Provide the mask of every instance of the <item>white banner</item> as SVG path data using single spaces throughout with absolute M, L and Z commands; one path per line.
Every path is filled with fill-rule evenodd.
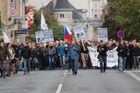
M 118 66 L 118 52 L 116 51 L 117 47 L 111 50 L 108 50 L 107 53 L 107 67 L 111 67 Z
M 79 26 L 75 26 L 73 29 L 76 39 L 77 40 L 86 39 L 85 32 L 84 31 L 84 27 L 80 25 Z
M 90 59 L 93 67 L 98 66 L 99 67 L 100 66 L 98 58 L 97 58 L 99 53 L 97 52 L 97 48 L 88 47 Z
M 118 66 L 118 55 L 116 54 L 118 54 L 116 50 L 118 48 L 113 48 L 115 49 L 109 50 L 107 52 L 107 67 L 112 68 L 110 67 Z M 97 52 L 97 48 L 89 47 L 88 46 L 89 54 L 92 64 L 92 66 L 95 67 L 95 66 L 100 67 L 100 63 L 98 59 L 98 54 L 100 53 Z
M 48 30 L 46 31 L 39 31 L 35 33 L 36 37 L 36 43 L 45 43 L 54 41 L 53 33 L 52 30 Z
M 108 29 L 106 28 L 99 28 L 98 37 L 98 41 L 103 40 L 105 42 L 109 41 L 108 40 Z

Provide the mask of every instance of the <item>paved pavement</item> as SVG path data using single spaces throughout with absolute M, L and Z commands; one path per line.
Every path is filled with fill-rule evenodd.
M 35 71 L 30 73 L 30 75 L 22 75 L 24 74 L 20 72 L 18 75 L 13 76 L 9 78 L 4 79 L 0 79 L 0 93 L 140 93 L 140 70 L 136 71 L 128 71 L 123 73 L 115 70 L 109 70 L 105 73 L 100 73 L 99 70 L 79 70 L 77 75 L 75 76 L 71 74 L 73 73 L 68 71 L 62 70 L 54 70 L 50 71 Z

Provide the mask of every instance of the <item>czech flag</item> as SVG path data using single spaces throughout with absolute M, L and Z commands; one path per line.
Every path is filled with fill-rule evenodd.
M 69 27 L 67 26 L 65 26 L 64 29 L 64 38 L 70 42 L 71 42 L 72 38 L 72 32 L 71 32 Z

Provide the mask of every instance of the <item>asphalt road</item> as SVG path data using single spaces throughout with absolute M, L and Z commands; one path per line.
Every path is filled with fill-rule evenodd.
M 110 70 L 105 73 L 101 73 L 97 70 L 84 70 L 86 71 L 80 70 L 77 76 L 71 76 L 69 73 L 66 78 L 62 89 L 62 93 L 140 93 L 140 81 L 136 80 L 134 77 L 134 75 L 131 76 L 129 73 L 134 73 L 132 72 L 125 72 L 125 73 L 113 70 Z M 138 73 L 140 73 L 140 72 L 136 72 Z M 136 73 L 134 74 L 138 75 Z
M 59 84 L 59 82 L 61 78 L 63 75 L 64 71 L 37 71 L 35 72 L 31 72 L 30 75 L 23 75 L 23 73 L 19 73 L 18 75 L 13 76 L 9 78 L 4 79 L 0 79 L 0 93 L 55 93 L 57 88 Z
M 77 75 L 75 76 L 71 74 L 73 73 L 68 71 L 62 70 L 53 70 L 51 71 L 35 71 L 30 73 L 30 75 L 22 75 L 24 74 L 20 72 L 18 75 L 13 76 L 9 78 L 4 79 L 0 79 L 0 93 L 140 93 L 140 70 L 134 71 L 120 72 L 116 70 L 109 70 L 105 73 L 100 73 L 99 70 L 79 70 Z

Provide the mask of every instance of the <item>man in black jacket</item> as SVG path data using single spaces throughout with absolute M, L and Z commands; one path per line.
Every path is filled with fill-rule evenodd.
M 138 43 L 133 43 L 133 53 L 132 51 L 133 57 L 133 61 L 134 59 L 133 63 L 133 67 L 134 69 L 139 68 L 139 56 L 138 58 L 139 54 L 139 48 Z
M 118 67 L 119 71 L 125 72 L 124 71 L 126 67 L 126 62 L 127 52 L 127 48 L 124 41 L 121 41 L 117 49 L 119 59 L 118 60 Z
M 100 44 L 97 48 L 97 52 L 99 52 L 98 58 L 99 58 L 100 63 L 100 67 L 101 73 L 106 71 L 106 67 L 107 61 L 106 63 L 107 59 L 107 53 L 106 53 L 108 49 L 106 45 L 103 41 L 100 41 Z
M 25 76 L 28 72 L 29 75 L 30 67 L 30 63 L 31 51 L 30 46 L 29 48 L 28 43 L 24 43 L 24 47 L 22 51 L 22 55 L 24 62 L 23 61 L 24 67 L 24 74 Z

